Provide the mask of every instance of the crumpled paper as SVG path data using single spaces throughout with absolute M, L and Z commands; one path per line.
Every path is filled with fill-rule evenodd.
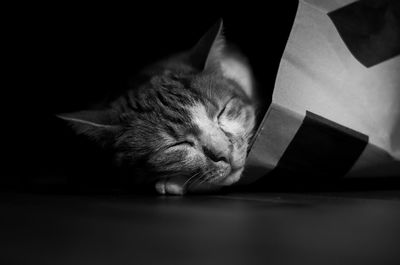
M 281 60 L 275 84 L 272 103 L 261 124 L 249 154 L 246 170 L 241 183 L 250 183 L 276 170 L 285 170 L 289 174 L 304 173 L 308 174 L 352 177 L 381 176 L 400 176 L 400 1 L 392 0 L 355 1 L 351 0 L 300 0 L 295 20 Z

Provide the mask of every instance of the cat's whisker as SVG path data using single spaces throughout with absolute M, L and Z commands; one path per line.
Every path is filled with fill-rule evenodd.
M 202 179 L 200 182 L 196 183 L 196 185 L 200 186 L 202 184 L 211 179 L 211 177 L 207 177 L 207 178 Z
M 113 154 L 118 166 L 122 168 L 131 177 L 131 170 L 139 182 L 145 184 L 149 181 L 160 183 L 155 189 L 170 193 L 183 193 L 191 188 L 208 189 L 207 182 L 217 184 L 218 178 L 222 178 L 220 166 L 231 162 L 229 157 L 242 157 L 247 150 L 243 147 L 253 135 L 253 130 L 256 119 L 255 110 L 253 78 L 251 68 L 246 59 L 237 49 L 225 48 L 224 38 L 221 33 L 222 29 L 222 21 L 218 21 L 193 48 L 149 65 L 141 71 L 139 77 L 112 99 L 103 98 L 98 108 L 56 115 L 70 124 L 77 134 L 83 134 Z M 214 115 L 210 115 L 210 102 L 215 102 L 213 109 Z M 214 73 L 217 69 L 219 74 L 217 79 Z M 164 189 L 170 183 L 169 190 Z
M 207 176 L 211 171 L 212 173 L 212 169 L 210 169 L 208 170 L 201 175 L 192 182 L 191 182 L 189 186 L 192 187 L 190 186 L 198 185 L 202 183 L 203 183 L 208 180 Z
M 190 177 L 184 182 L 182 186 L 184 187 L 182 188 L 186 188 L 186 185 L 188 185 L 190 181 L 200 174 L 200 172 L 198 172 L 196 173 Z
M 204 175 L 204 173 L 200 175 L 197 175 L 197 178 L 194 178 L 191 182 L 187 183 L 187 188 L 192 187 L 195 183 L 199 181 L 199 179 L 201 179 Z

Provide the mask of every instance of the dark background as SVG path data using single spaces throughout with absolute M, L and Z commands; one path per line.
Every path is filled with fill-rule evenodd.
M 113 169 L 108 163 L 107 155 L 99 155 L 102 151 L 81 137 L 76 137 L 64 122 L 55 118 L 54 114 L 84 109 L 89 103 L 100 99 L 111 91 L 126 89 L 130 76 L 147 64 L 170 54 L 191 48 L 205 32 L 221 16 L 224 20 L 226 40 L 237 45 L 248 58 L 253 68 L 267 108 L 271 100 L 272 91 L 279 62 L 295 16 L 298 1 L 275 1 L 264 4 L 190 2 L 183 4 L 162 4 L 150 1 L 146 1 L 139 4 L 115 5 L 97 3 L 92 5 L 52 4 L 11 6 L 5 9 L 6 16 L 5 31 L 3 35 L 6 69 L 3 73 L 7 84 L 3 87 L 2 106 L 4 110 L 3 129 L 2 188 L 42 188 L 51 185 L 93 187 L 102 183 L 107 187 Z
M 19 3 L 14 6 L 2 5 L 2 85 L 1 92 L 2 121 L 0 184 L 0 202 L 0 264 L 265 264 L 399 264 L 399 225 L 400 215 L 398 190 L 393 192 L 337 192 L 324 194 L 260 193 L 190 196 L 144 196 L 88 193 L 117 185 L 111 182 L 115 174 L 97 148 L 75 134 L 53 116 L 57 113 L 78 110 L 113 90 L 126 88 L 129 77 L 146 64 L 166 55 L 191 47 L 220 16 L 224 18 L 226 38 L 239 46 L 249 58 L 260 86 L 264 92 L 266 107 L 270 103 L 275 77 L 296 11 L 297 1 L 265 1 L 255 5 L 242 1 L 236 4 L 232 1 L 227 3 L 189 2 L 183 5 L 147 1 L 124 6 L 97 3 L 92 5 L 72 4 L 33 4 Z M 380 180 L 379 183 L 362 181 L 356 185 L 365 189 L 396 188 L 390 183 Z M 284 183 L 284 190 L 288 190 L 289 183 Z M 336 191 L 345 188 L 336 186 Z

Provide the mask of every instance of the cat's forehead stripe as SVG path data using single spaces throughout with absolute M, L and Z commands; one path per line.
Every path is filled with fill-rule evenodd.
M 192 121 L 196 126 L 203 130 L 207 131 L 207 129 L 211 129 L 212 125 L 212 121 L 206 108 L 203 104 L 195 104 L 195 105 L 189 108 L 190 114 L 191 112 Z

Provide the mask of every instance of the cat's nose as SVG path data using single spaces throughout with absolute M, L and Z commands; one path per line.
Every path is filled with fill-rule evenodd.
M 229 163 L 229 154 L 227 151 L 219 150 L 215 148 L 207 146 L 203 146 L 203 151 L 206 156 L 211 160 L 214 162 L 222 162 Z

